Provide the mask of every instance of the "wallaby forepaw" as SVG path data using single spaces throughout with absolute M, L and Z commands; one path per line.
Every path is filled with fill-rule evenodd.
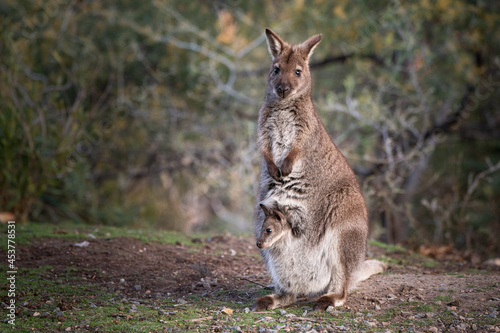
M 282 166 L 281 167 L 281 175 L 284 177 L 288 176 L 292 171 L 293 167 L 293 160 L 287 157 L 283 162 Z
M 281 179 L 282 175 L 281 171 L 280 170 L 276 165 L 274 162 L 271 162 L 267 164 L 267 167 L 269 175 L 275 180 L 278 181 Z
M 252 311 L 262 311 L 269 310 L 273 309 L 274 301 L 272 297 L 270 296 L 265 296 L 263 297 L 257 298 L 257 299 L 252 308 Z

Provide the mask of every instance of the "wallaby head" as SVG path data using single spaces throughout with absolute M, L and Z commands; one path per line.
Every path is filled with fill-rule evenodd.
M 309 59 L 314 49 L 320 41 L 322 36 L 321 34 L 311 37 L 301 44 L 295 45 L 290 45 L 283 41 L 279 36 L 269 29 L 266 29 L 266 33 L 268 48 L 272 58 L 272 65 L 268 80 L 267 94 L 267 98 L 273 100 L 278 100 L 297 97 L 304 95 L 310 95 L 311 89 L 311 80 L 309 68 Z
M 260 206 L 264 211 L 265 217 L 263 224 L 257 239 L 257 246 L 262 249 L 269 247 L 284 236 L 285 234 L 290 228 L 284 215 L 279 211 L 268 207 L 261 203 Z

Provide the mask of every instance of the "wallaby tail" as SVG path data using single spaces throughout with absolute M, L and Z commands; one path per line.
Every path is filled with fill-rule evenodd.
M 384 272 L 388 269 L 388 265 L 385 263 L 378 260 L 365 260 L 362 264 L 358 272 L 357 271 L 356 282 L 358 282 L 363 281 L 367 279 L 371 276 L 380 273 Z

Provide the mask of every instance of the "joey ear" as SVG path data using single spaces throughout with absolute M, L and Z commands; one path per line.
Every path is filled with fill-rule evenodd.
M 263 204 L 261 202 L 260 206 L 261 208 L 264 212 L 265 216 L 269 216 L 271 215 L 271 211 L 270 208 L 269 208 Z
M 274 210 L 273 212 L 275 217 L 282 223 L 286 221 L 285 218 L 285 217 L 280 211 Z
M 265 31 L 267 39 L 268 49 L 273 59 L 273 60 L 280 55 L 285 45 L 285 44 L 281 38 L 276 34 L 272 31 L 266 27 Z
M 322 36 L 323 35 L 319 34 L 311 37 L 301 44 L 301 48 L 305 51 L 304 52 L 305 59 L 308 59 L 312 54 L 315 48 L 319 43 L 321 40 Z

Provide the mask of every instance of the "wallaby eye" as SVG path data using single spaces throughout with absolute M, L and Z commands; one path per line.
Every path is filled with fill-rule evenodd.
M 274 74 L 277 75 L 279 73 L 280 69 L 279 67 L 274 67 Z
M 301 75 L 301 73 L 302 71 L 298 69 L 295 71 L 296 76 L 300 77 Z
M 268 234 L 272 233 L 272 229 L 271 228 L 267 228 L 266 231 L 267 235 Z

